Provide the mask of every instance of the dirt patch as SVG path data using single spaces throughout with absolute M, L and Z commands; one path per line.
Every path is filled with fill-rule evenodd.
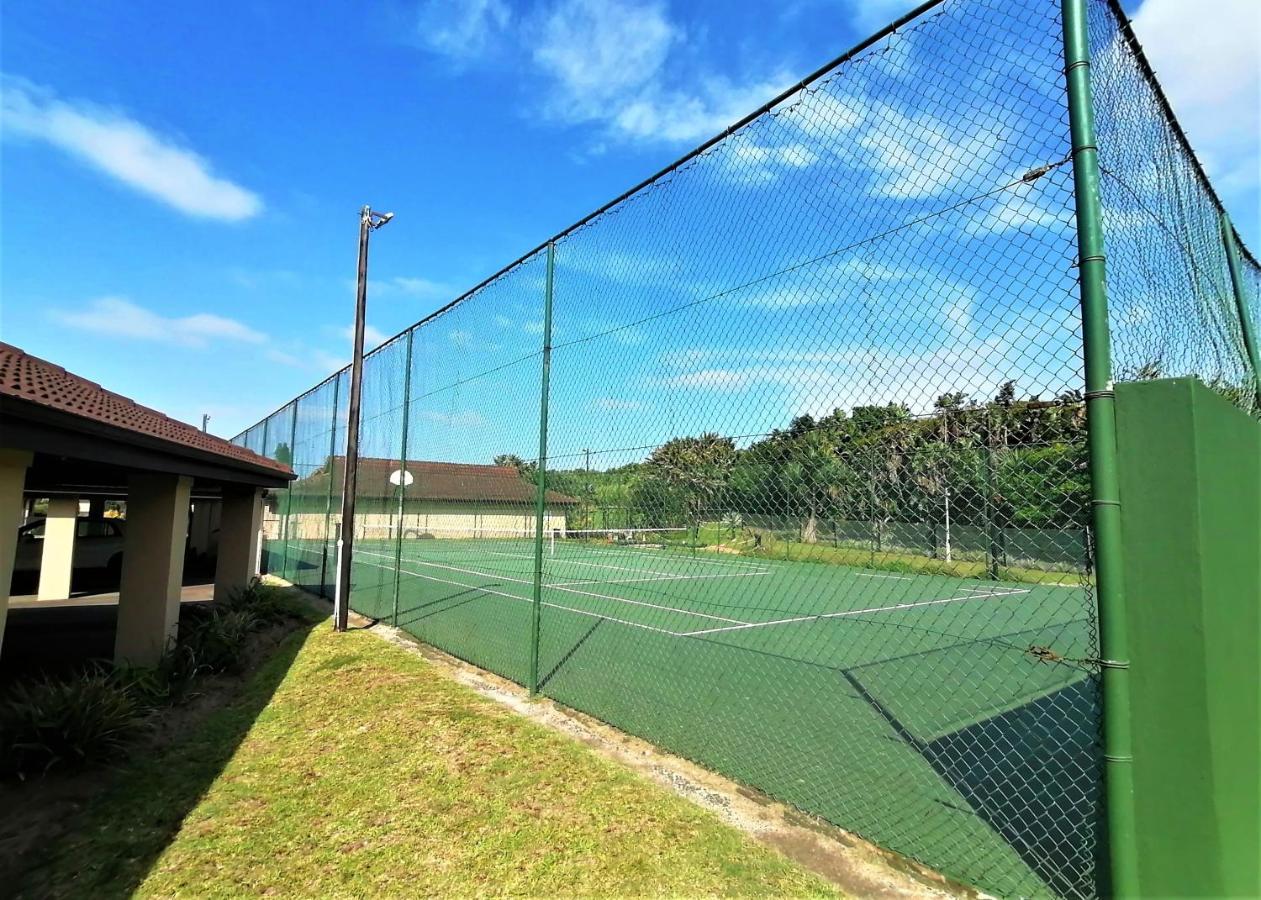
M 564 733 L 717 815 L 721 820 L 755 837 L 804 867 L 828 879 L 849 895 L 883 898 L 926 897 L 949 898 L 984 896 L 974 890 L 953 882 L 930 869 L 707 770 L 684 759 L 667 754 L 647 742 L 620 731 L 596 719 L 542 698 L 531 699 L 519 685 L 477 668 L 422 643 L 401 630 L 377 622 L 368 630 L 389 642 L 424 657 L 464 685 L 534 721 Z M 367 619 L 355 623 L 366 627 Z

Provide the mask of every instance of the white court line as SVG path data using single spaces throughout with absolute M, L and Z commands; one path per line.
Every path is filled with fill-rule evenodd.
M 615 622 L 629 626 L 677 637 L 681 636 L 681 633 L 614 617 L 599 614 L 542 600 L 542 605 L 597 619 Z M 415 577 L 521 602 L 532 603 L 532 599 L 508 593 L 439 578 L 399 568 L 400 573 Z M 394 572 L 394 567 L 371 563 L 367 565 Z
M 751 623 L 707 629 L 683 633 L 681 636 L 696 636 L 715 633 L 793 623 L 845 617 L 879 612 L 900 610 L 932 605 L 971 600 L 979 600 L 1025 593 L 1029 591 L 1016 590 L 985 595 L 975 595 L 960 597 L 952 597 L 927 601 L 923 601 L 880 607 L 795 617 L 756 623 Z
M 740 620 L 697 612 L 683 610 L 673 607 L 591 592 L 577 590 L 556 585 L 549 585 L 551 588 L 573 594 L 663 610 L 697 617 L 743 625 L 751 624 Z M 509 577 L 498 573 L 483 572 L 419 560 L 411 559 L 409 563 L 452 571 L 521 584 L 533 585 L 533 581 Z M 369 551 L 356 551 L 358 553 L 392 559 L 392 555 L 376 553 Z
M 597 584 L 622 584 L 679 580 L 690 580 L 747 577 L 767 575 L 771 573 L 764 571 L 756 572 L 743 572 L 723 574 L 682 575 L 646 578 L 602 580 L 571 582 L 566 582 L 548 585 L 551 587 L 561 588 L 575 586 Z
M 896 575 L 888 574 L 860 573 L 856 573 L 857 577 L 880 578 L 904 580 L 914 580 L 913 576 Z

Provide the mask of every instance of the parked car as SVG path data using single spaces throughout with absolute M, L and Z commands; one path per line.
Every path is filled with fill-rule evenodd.
M 76 522 L 76 536 L 72 568 L 77 572 L 83 570 L 105 570 L 115 577 L 121 570 L 123 543 L 123 521 L 110 519 L 79 518 Z M 40 519 L 19 527 L 13 573 L 35 573 L 40 569 L 46 520 Z

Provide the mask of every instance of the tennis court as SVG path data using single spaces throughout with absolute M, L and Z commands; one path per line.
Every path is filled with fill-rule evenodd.
M 1010 893 L 1043 893 L 1046 879 L 1062 894 L 1081 888 L 1092 861 L 1071 856 L 1073 849 L 1094 846 L 1088 835 L 1098 798 L 1083 792 L 1077 761 L 1097 743 L 1089 601 L 1084 588 L 921 575 L 694 550 L 671 542 L 626 542 L 612 538 L 546 540 L 544 544 L 539 672 L 540 692 L 875 839 L 913 819 L 922 845 L 911 850 L 930 857 L 966 846 L 988 873 L 1008 872 Z M 356 544 L 352 609 L 387 620 L 394 618 L 395 554 L 399 552 L 397 625 L 436 647 L 516 681 L 528 683 L 534 556 L 533 536 L 494 535 L 442 540 L 361 540 Z M 1047 831 L 1031 841 L 1015 829 L 1013 793 L 1046 811 Z M 318 567 L 322 546 L 317 542 L 300 549 Z M 901 756 L 898 782 L 888 779 L 890 755 Z

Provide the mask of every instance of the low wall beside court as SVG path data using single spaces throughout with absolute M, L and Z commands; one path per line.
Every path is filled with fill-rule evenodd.
M 1145 896 L 1261 896 L 1261 815 L 1261 695 L 1261 424 L 1192 378 L 1117 385 L 1124 565 L 1130 650 L 1131 716 L 1139 878 Z

